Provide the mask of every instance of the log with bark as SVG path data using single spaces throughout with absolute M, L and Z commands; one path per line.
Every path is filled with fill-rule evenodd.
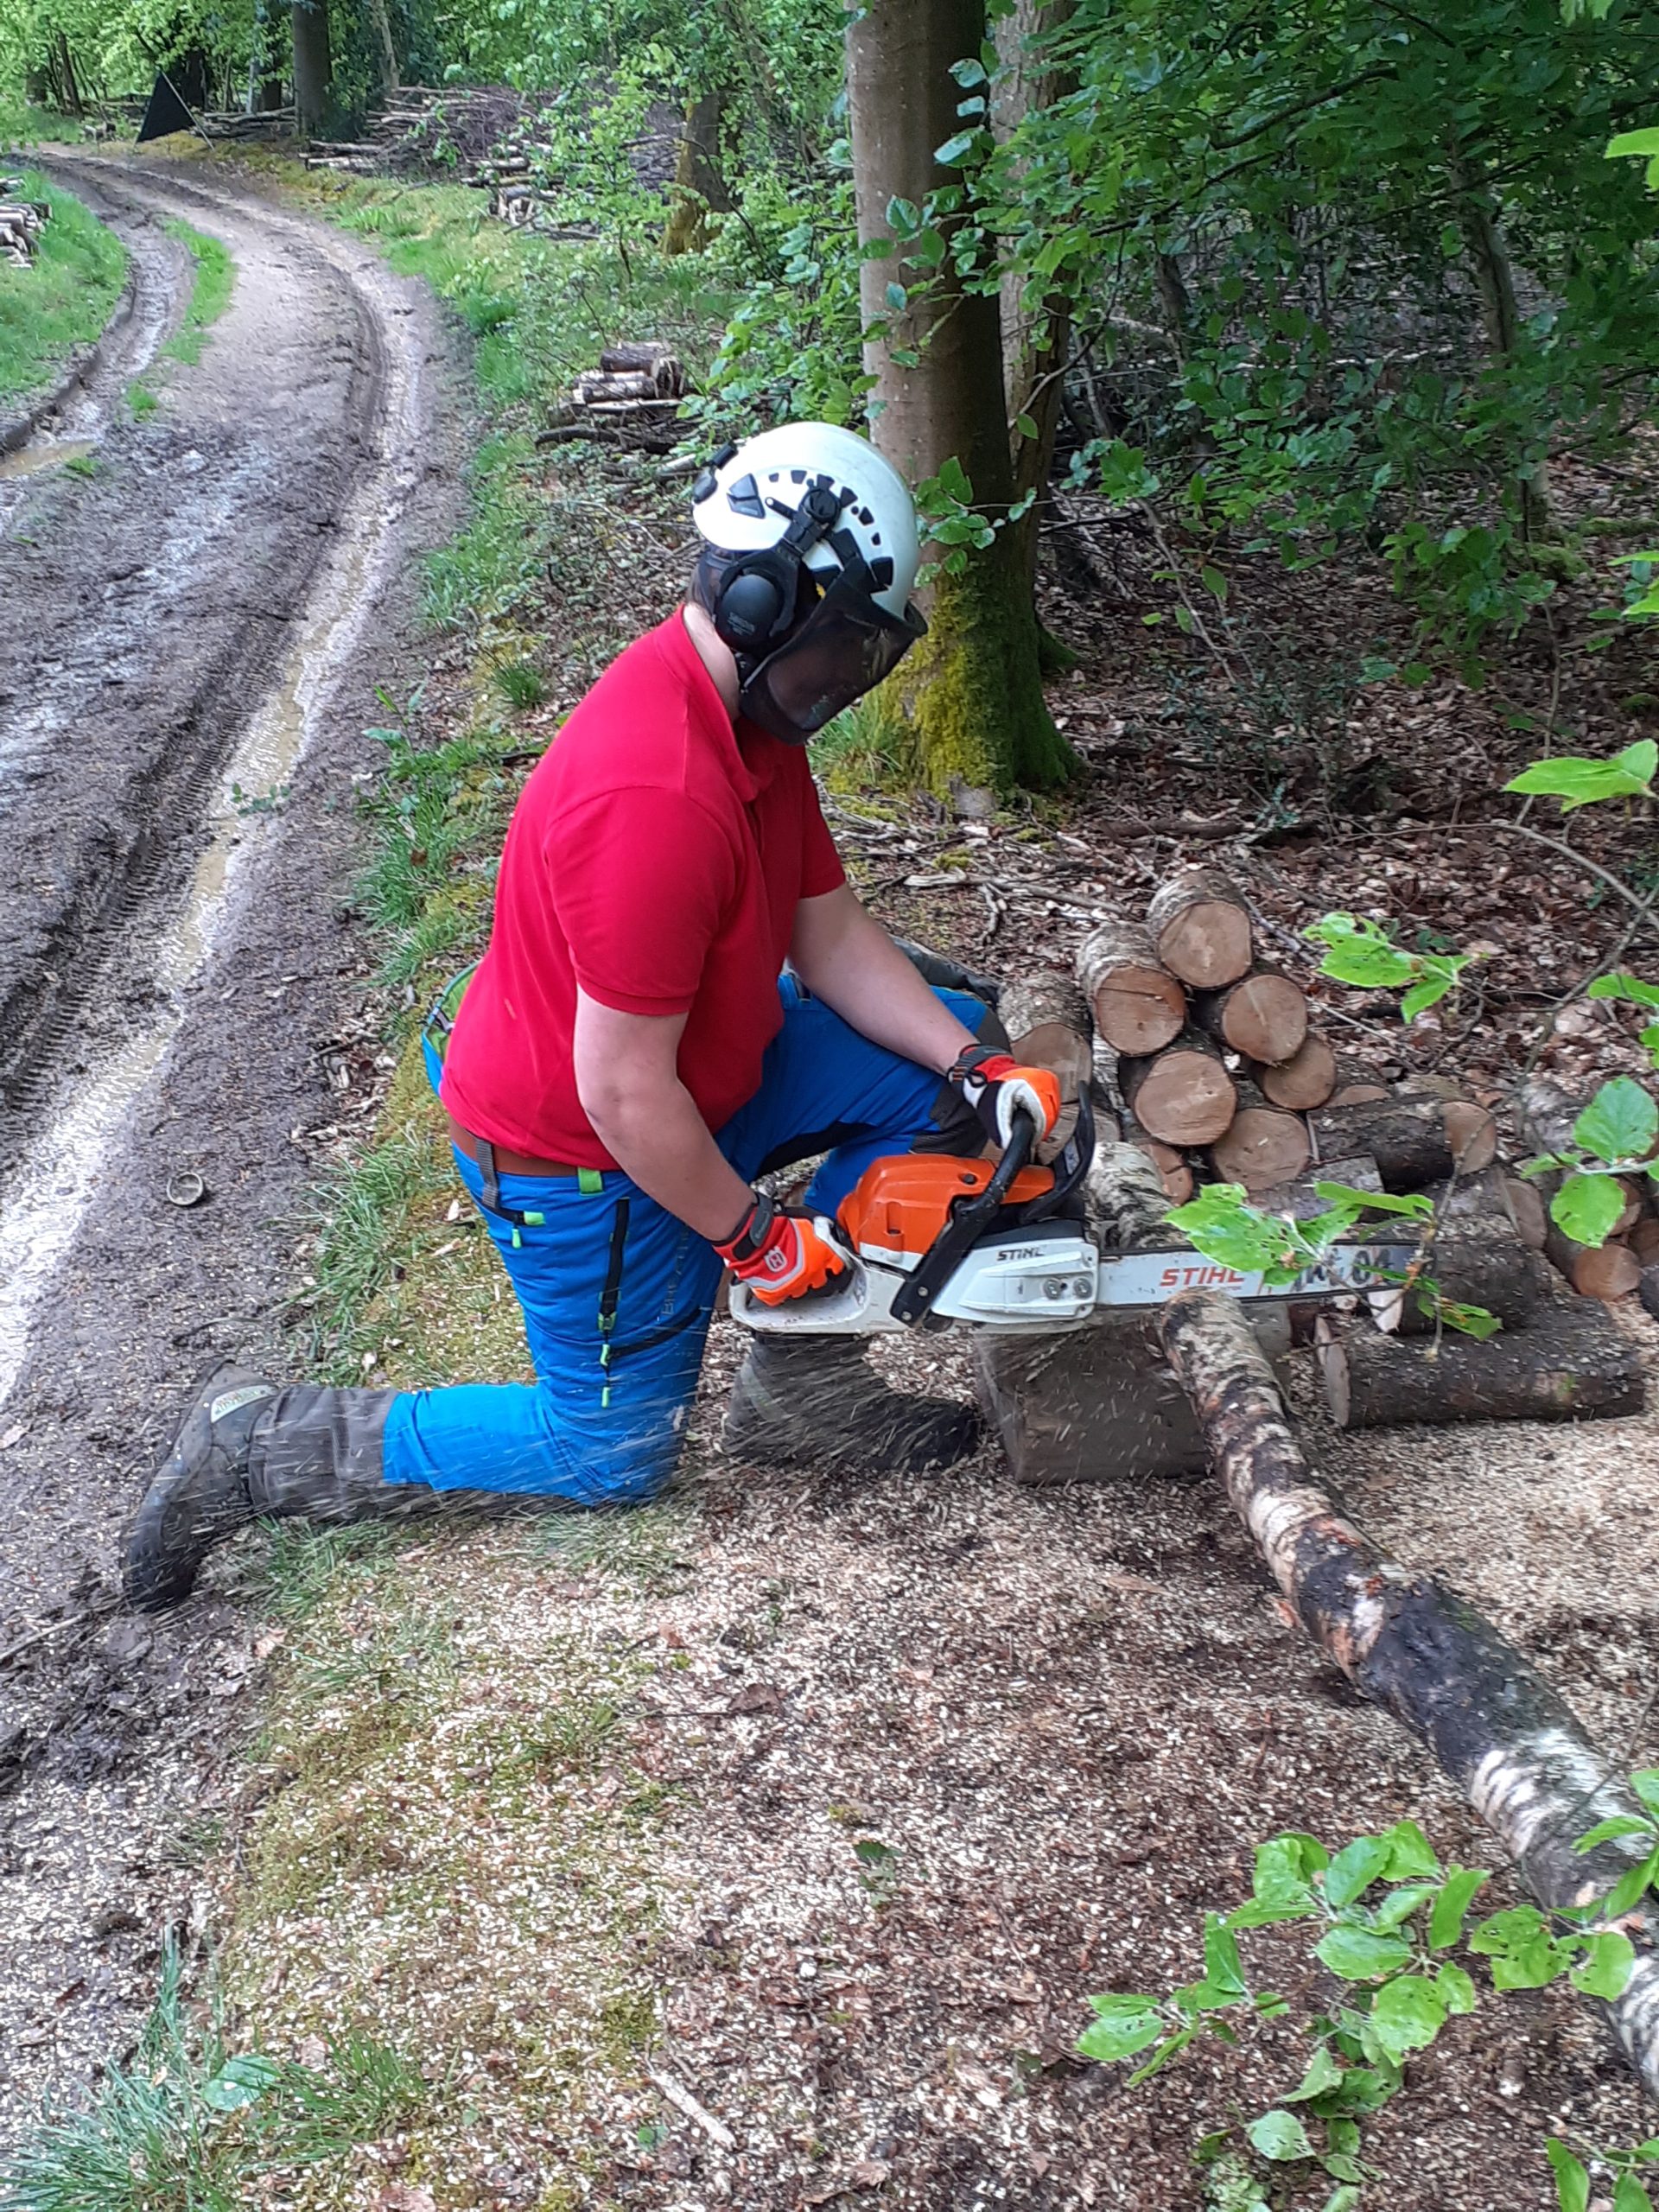
M 1014 1058 L 1023 1064 L 1049 1069 L 1060 1078 L 1063 1111 L 1047 1147 L 1052 1152 L 1066 1143 L 1075 1125 L 1080 1090 L 1090 1078 L 1094 1052 L 1089 1010 L 1082 993 L 1068 975 L 1052 969 L 1029 972 L 1002 985 L 998 996 L 998 1015 L 1008 1036 Z
M 1375 1161 L 1363 1154 L 1351 1159 L 1321 1163 L 1292 1181 L 1252 1192 L 1251 1204 L 1261 1211 L 1286 1216 L 1295 1221 L 1311 1220 L 1330 1211 L 1332 1202 L 1318 1194 L 1318 1183 L 1342 1184 L 1351 1189 L 1382 1193 L 1383 1185 Z
M 1580 1297 L 1603 1301 L 1627 1297 L 1639 1287 L 1642 1267 L 1636 1255 L 1624 1243 L 1610 1242 L 1598 1247 L 1585 1246 L 1570 1238 L 1552 1220 L 1548 1226 L 1544 1249 L 1548 1257 Z
M 1183 1205 L 1192 1197 L 1196 1185 L 1192 1166 L 1184 1152 L 1154 1137 L 1131 1117 L 1125 1122 L 1122 1133 L 1124 1141 L 1144 1153 L 1159 1172 L 1166 1199 L 1173 1205 Z
M 1504 1178 L 1504 1194 L 1511 1217 L 1522 1241 L 1534 1252 L 1544 1251 L 1549 1226 L 1546 1200 L 1535 1182 L 1516 1176 Z
M 1628 1239 L 1630 1248 L 1644 1270 L 1650 1266 L 1659 1262 L 1659 1216 L 1646 1214 L 1633 1225 Z
M 1147 930 L 1133 924 L 1109 919 L 1097 927 L 1080 947 L 1077 961 L 1077 979 L 1091 1006 L 1097 1033 L 1118 1052 L 1144 1056 L 1173 1041 L 1186 1024 L 1186 1002 L 1182 983 L 1159 963 Z
M 1319 1351 L 1326 1402 L 1339 1427 L 1358 1428 L 1497 1420 L 1542 1421 L 1622 1416 L 1641 1413 L 1644 1403 L 1643 1370 L 1635 1349 L 1597 1305 L 1565 1300 L 1541 1305 L 1529 1326 L 1482 1341 L 1447 1330 L 1434 1342 L 1386 1335 L 1364 1319 L 1344 1329 L 1323 1324 Z
M 1306 1112 L 1331 1102 L 1337 1090 L 1338 1077 L 1337 1057 L 1328 1040 L 1317 1032 L 1309 1031 L 1298 1052 L 1277 1065 L 1258 1065 L 1251 1070 L 1255 1080 L 1268 1103 L 1295 1111 Z M 1376 1096 L 1386 1096 L 1381 1086 L 1376 1086 Z
M 1243 895 L 1224 874 L 1214 868 L 1195 868 L 1166 880 L 1154 894 L 1147 912 L 1147 930 L 1160 963 L 1183 982 L 1202 990 L 1215 990 L 1245 976 L 1253 962 L 1250 917 Z
M 1277 1065 L 1292 1060 L 1303 1046 L 1309 1029 L 1306 995 L 1291 978 L 1261 964 L 1235 982 L 1216 991 L 1197 993 L 1193 1001 L 1193 1020 L 1207 1033 L 1248 1060 Z
M 1656 1320 L 1659 1320 L 1659 1262 L 1651 1262 L 1643 1267 L 1639 1285 L 1640 1301 L 1647 1313 Z
M 1467 1102 L 1390 1097 L 1343 1105 L 1332 1103 L 1311 1114 L 1309 1123 L 1318 1157 L 1368 1154 L 1376 1160 L 1386 1189 L 1394 1193 L 1411 1192 L 1451 1176 L 1478 1173 L 1491 1163 L 1497 1150 L 1497 1126 L 1490 1111 Z
M 1394 1293 L 1373 1293 L 1373 1308 L 1381 1327 L 1410 1337 L 1445 1332 L 1433 1309 L 1433 1297 L 1420 1295 L 1415 1284 L 1432 1285 L 1440 1299 L 1485 1310 L 1498 1318 L 1507 1332 L 1524 1328 L 1552 1305 L 1555 1283 L 1541 1255 L 1526 1247 L 1506 1214 L 1479 1216 L 1446 1215 L 1440 1221 L 1416 1269 L 1415 1283 Z
M 1229 1128 L 1211 1146 L 1210 1157 L 1219 1179 L 1254 1192 L 1291 1182 L 1300 1178 L 1313 1155 L 1307 1128 L 1300 1116 L 1268 1103 L 1252 1084 L 1242 1084 L 1236 1087 L 1237 1109 Z
M 1090 1233 L 1103 1250 L 1132 1251 L 1180 1244 L 1185 1241 L 1166 1224 L 1170 1205 L 1160 1171 L 1148 1154 L 1132 1144 L 1109 1135 L 1099 1135 L 1084 1186 L 1085 1213 Z
M 1339 1497 L 1322 1486 L 1298 1448 L 1273 1374 L 1237 1305 L 1212 1293 L 1184 1293 L 1163 1310 L 1161 1336 L 1232 1502 L 1302 1628 L 1357 1688 L 1422 1740 L 1516 1862 L 1527 1887 L 1546 1909 L 1581 1908 L 1604 1895 L 1644 1853 L 1639 1838 L 1618 1839 L 1581 1856 L 1573 1847 L 1591 1827 L 1616 1815 L 1640 1817 L 1641 1809 L 1622 1773 L 1592 1743 L 1573 1713 L 1529 1660 L 1453 1591 L 1433 1577 L 1404 1568 L 1356 1527 Z M 1659 2095 L 1659 1963 L 1650 1909 L 1630 1924 L 1639 1956 L 1624 1993 L 1604 2008 L 1622 2049 L 1650 2092 Z
M 600 355 L 599 371 L 606 375 L 643 374 L 650 378 L 658 397 L 677 399 L 685 395 L 689 387 L 683 364 L 670 347 L 658 341 L 623 342 L 603 350 Z
M 1124 1058 L 1119 1063 L 1119 1082 L 1124 1101 L 1135 1119 L 1154 1137 L 1178 1148 L 1211 1144 L 1225 1132 L 1234 1117 L 1236 1091 L 1217 1046 L 1201 1032 L 1190 1027 L 1159 1053 L 1144 1058 Z

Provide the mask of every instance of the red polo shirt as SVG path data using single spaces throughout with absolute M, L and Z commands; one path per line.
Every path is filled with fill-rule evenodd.
M 602 1004 L 639 1015 L 689 1015 L 678 1050 L 678 1072 L 711 1129 L 718 1129 L 759 1088 L 763 1052 L 782 1020 L 777 987 L 800 900 L 835 890 L 844 874 L 819 806 L 804 748 L 785 744 L 744 720 L 734 726 L 677 612 L 620 656 L 584 699 L 531 776 L 514 811 L 500 866 L 491 943 L 459 1010 L 442 1078 L 442 1103 L 467 1129 L 505 1147 L 577 1166 L 614 1166 L 581 1108 L 574 1077 L 572 1039 L 577 987 Z

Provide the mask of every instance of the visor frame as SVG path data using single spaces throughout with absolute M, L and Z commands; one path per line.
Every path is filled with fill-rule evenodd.
M 925 619 L 912 600 L 899 616 L 876 599 L 873 573 L 861 557 L 844 563 L 791 634 L 743 677 L 739 709 L 748 718 L 783 741 L 803 745 L 822 732 L 838 715 L 886 679 L 929 628 Z M 846 683 L 822 688 L 805 717 L 791 712 L 777 694 L 777 678 L 792 659 L 805 663 L 812 654 L 822 652 L 837 630 L 845 632 L 849 645 L 863 639 L 865 666 L 852 675 L 853 652 L 830 658 L 842 659 L 849 671 Z M 870 671 L 869 641 L 887 640 L 893 650 L 877 654 L 883 664 Z

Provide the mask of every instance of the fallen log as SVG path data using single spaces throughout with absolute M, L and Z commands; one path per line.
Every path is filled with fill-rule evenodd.
M 1509 1177 L 1504 1179 L 1504 1195 L 1518 1235 L 1529 1249 L 1535 1252 L 1544 1251 L 1549 1224 L 1545 1198 L 1535 1183 L 1518 1177 Z
M 1161 1337 L 1233 1504 L 1303 1629 L 1359 1690 L 1423 1741 L 1514 1859 L 1529 1891 L 1548 1910 L 1590 1905 L 1645 1855 L 1640 1838 L 1620 1838 L 1580 1856 L 1573 1843 L 1604 1818 L 1642 1815 L 1624 1776 L 1593 1745 L 1568 1707 L 1522 1653 L 1443 1582 L 1397 1563 L 1355 1526 L 1338 1496 L 1322 1488 L 1296 1445 L 1273 1373 L 1237 1305 L 1212 1293 L 1185 1292 L 1162 1310 Z M 1659 1966 L 1650 1909 L 1633 1931 L 1638 1958 L 1624 1994 L 1599 2008 L 1649 2092 L 1659 2097 Z
M 1248 1060 L 1275 1065 L 1290 1061 L 1300 1050 L 1307 1036 L 1308 1012 L 1306 995 L 1291 978 L 1260 964 L 1238 981 L 1216 991 L 1198 993 L 1193 1001 L 1192 1019 L 1207 1033 Z
M 1418 1281 L 1433 1284 L 1442 1300 L 1487 1310 L 1501 1321 L 1506 1332 L 1527 1327 L 1552 1302 L 1554 1283 L 1542 1255 L 1527 1248 L 1505 1214 L 1484 1216 L 1449 1215 L 1442 1218 L 1421 1262 Z M 1402 1289 L 1371 1294 L 1379 1327 L 1409 1337 L 1441 1333 L 1446 1342 L 1453 1339 L 1414 1290 Z
M 1228 1129 L 1211 1144 L 1210 1156 L 1220 1180 L 1242 1185 L 1250 1193 L 1292 1182 L 1300 1176 L 1312 1157 L 1312 1142 L 1301 1116 L 1266 1103 L 1252 1085 L 1239 1085 L 1237 1110 Z
M 1368 1154 L 1376 1159 L 1388 1191 L 1396 1193 L 1414 1192 L 1452 1175 L 1477 1174 L 1491 1164 L 1497 1153 L 1497 1126 L 1489 1110 L 1465 1102 L 1393 1097 L 1339 1104 L 1333 1103 L 1312 1113 L 1308 1122 L 1319 1157 Z
M 1241 893 L 1220 870 L 1199 867 L 1185 871 L 1160 886 L 1148 906 L 1147 928 L 1159 963 L 1183 982 L 1205 991 L 1217 988 L 1243 977 L 1252 965 L 1253 950 L 1249 912 Z
M 1144 1056 L 1173 1041 L 1186 1024 L 1186 998 L 1180 982 L 1159 963 L 1147 931 L 1131 923 L 1109 920 L 1099 925 L 1080 947 L 1076 963 L 1078 982 L 1092 1007 L 1096 1033 L 1118 1052 Z
M 1250 1072 L 1268 1103 L 1295 1111 L 1306 1112 L 1331 1102 L 1337 1090 L 1338 1071 L 1335 1052 L 1326 1039 L 1311 1029 L 1298 1051 L 1281 1063 L 1256 1065 Z M 1377 1096 L 1386 1095 L 1378 1085 Z
M 1614 1324 L 1594 1304 L 1542 1306 L 1527 1328 L 1481 1341 L 1446 1330 L 1433 1344 L 1384 1334 L 1363 1320 L 1342 1332 L 1328 1322 L 1319 1331 L 1319 1356 L 1327 1407 L 1338 1427 L 1346 1429 L 1497 1420 L 1542 1421 L 1622 1416 L 1642 1412 L 1645 1390 L 1640 1358 Z
M 1001 988 L 997 1012 L 1009 1039 L 1014 1058 L 1023 1064 L 1050 1069 L 1060 1078 L 1063 1111 L 1050 1140 L 1051 1151 L 1068 1142 L 1077 1118 L 1077 1105 L 1082 1087 L 1090 1080 L 1094 1058 L 1088 1007 L 1075 983 L 1063 972 L 1050 969 L 1020 975 Z
M 1133 1144 L 1109 1137 L 1099 1137 L 1084 1185 L 1085 1213 L 1090 1232 L 1103 1250 L 1130 1251 L 1183 1244 L 1185 1240 L 1166 1225 L 1170 1205 L 1160 1172 L 1149 1155 Z
M 1119 1062 L 1119 1083 L 1125 1103 L 1135 1119 L 1153 1135 L 1173 1147 L 1184 1147 L 1211 1144 L 1228 1129 L 1236 1108 L 1236 1090 L 1217 1046 L 1200 1032 L 1191 1027 L 1158 1053 L 1145 1058 L 1124 1058 Z
M 1159 1172 L 1166 1198 L 1173 1206 L 1184 1205 L 1192 1197 L 1196 1185 L 1192 1166 L 1184 1152 L 1150 1135 L 1139 1123 L 1130 1118 L 1124 1123 L 1122 1141 L 1145 1154 Z
M 1342 1184 L 1350 1188 L 1381 1193 L 1383 1186 L 1375 1161 L 1362 1154 L 1351 1159 L 1319 1163 L 1318 1167 L 1280 1185 L 1265 1188 L 1252 1194 L 1251 1204 L 1260 1211 L 1282 1215 L 1297 1221 L 1308 1221 L 1329 1211 L 1331 1202 L 1319 1195 L 1317 1185 L 1322 1182 Z

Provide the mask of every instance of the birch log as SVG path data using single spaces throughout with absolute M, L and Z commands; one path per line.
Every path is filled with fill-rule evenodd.
M 1233 1503 L 1302 1627 L 1357 1688 L 1422 1740 L 1516 1861 L 1531 1894 L 1548 1909 L 1591 1904 L 1643 1855 L 1639 1839 L 1620 1839 L 1580 1857 L 1573 1842 L 1602 1819 L 1642 1813 L 1621 1772 L 1593 1744 L 1569 1707 L 1526 1658 L 1460 1597 L 1434 1577 L 1407 1570 L 1364 1535 L 1301 1457 L 1270 1368 L 1238 1306 L 1211 1292 L 1182 1294 L 1163 1310 L 1162 1338 Z M 1600 2009 L 1649 2094 L 1659 2098 L 1659 1929 L 1650 1911 L 1635 1936 L 1638 1960 L 1624 1994 Z
M 1242 894 L 1226 876 L 1214 868 L 1198 868 L 1185 871 L 1160 886 L 1148 906 L 1147 928 L 1160 963 L 1182 981 L 1199 989 L 1216 989 L 1245 976 L 1252 963 L 1252 936 L 1249 911 Z
M 1158 962 L 1149 935 L 1143 927 L 1109 919 L 1096 929 L 1079 949 L 1077 960 L 1077 979 L 1092 1007 L 1096 1032 L 1118 1052 L 1144 1055 L 1156 1051 L 1179 1035 L 1186 1021 L 1185 995 L 1180 982 Z

